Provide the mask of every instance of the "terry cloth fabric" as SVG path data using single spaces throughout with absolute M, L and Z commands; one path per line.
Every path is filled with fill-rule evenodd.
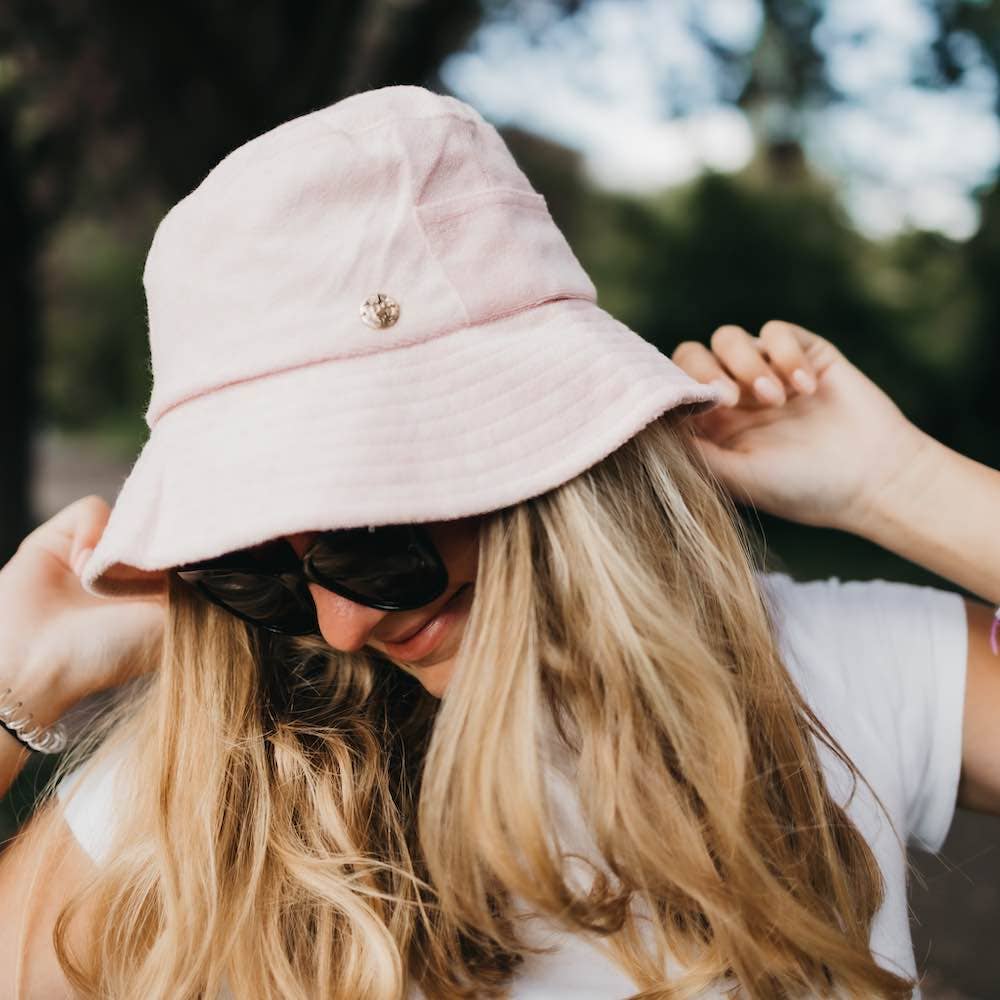
M 705 408 L 719 402 L 719 388 L 698 383 L 650 344 L 597 305 L 595 287 L 494 127 L 467 104 L 416 86 L 370 90 L 285 123 L 231 152 L 159 223 L 144 267 L 153 383 L 146 416 L 150 435 L 115 501 L 106 531 L 80 575 L 85 588 L 96 595 L 141 594 L 163 589 L 164 570 L 302 531 L 453 519 L 494 510 L 553 489 L 608 455 L 655 418 L 674 407 Z

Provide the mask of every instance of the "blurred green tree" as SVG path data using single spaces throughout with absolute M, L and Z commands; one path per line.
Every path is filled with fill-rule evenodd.
M 995 466 L 1000 465 L 1000 444 L 996 430 L 997 416 L 996 387 L 1000 378 L 1000 283 L 996 280 L 1000 269 L 1000 185 L 996 172 L 993 179 L 979 194 L 981 218 L 979 231 L 961 250 L 963 266 L 975 284 L 979 298 L 975 342 L 975 363 L 969 366 L 968 378 L 962 386 L 962 412 L 956 419 L 956 430 L 971 456 Z M 939 88 L 972 83 L 980 88 L 992 81 L 996 113 L 1000 118 L 1000 86 L 995 85 L 1000 76 L 1000 5 L 979 0 L 936 0 L 927 7 L 936 18 L 937 32 L 930 59 L 923 65 L 920 81 L 925 86 Z
M 37 364 L 38 308 L 34 267 L 36 230 L 28 210 L 24 176 L 13 150 L 14 115 L 10 93 L 0 91 L 0 235 L 0 303 L 4 317 L 0 330 L 0 350 L 3 360 L 0 364 L 0 458 L 5 469 L 0 484 L 0 563 L 5 562 L 29 525 L 28 495 L 25 487 L 31 471 L 28 417 L 35 409 L 37 395 L 33 375 Z
M 318 0 L 250 5 L 224 0 L 207 5 L 185 0 L 137 4 L 116 0 L 9 0 L 0 9 L 0 256 L 5 265 L 0 283 L 0 306 L 4 313 L 4 364 L 0 370 L 0 458 L 6 472 L 0 480 L 0 563 L 5 562 L 33 522 L 28 502 L 32 434 L 35 428 L 40 327 L 39 306 L 39 258 L 55 223 L 82 197 L 92 212 L 109 211 L 153 194 L 171 203 L 191 190 L 223 155 L 272 126 L 359 90 L 397 83 L 419 83 L 443 90 L 435 72 L 446 54 L 462 46 L 485 14 L 479 0 Z M 573 9 L 574 0 L 546 0 L 554 11 Z M 105 276 L 114 271 L 114 250 L 106 248 Z M 502 11 L 506 3 L 491 0 L 490 11 Z M 78 373 L 85 392 L 86 370 Z

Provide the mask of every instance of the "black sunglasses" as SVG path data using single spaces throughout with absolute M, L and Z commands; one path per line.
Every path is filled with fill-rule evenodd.
M 307 583 L 311 581 L 356 603 L 384 610 L 409 610 L 429 604 L 444 592 L 449 582 L 445 565 L 425 528 L 418 524 L 407 524 L 332 530 L 319 535 L 300 559 L 286 539 L 277 539 L 252 547 L 176 568 L 176 575 L 211 601 L 252 625 L 280 634 L 301 635 L 320 632 L 316 611 Z

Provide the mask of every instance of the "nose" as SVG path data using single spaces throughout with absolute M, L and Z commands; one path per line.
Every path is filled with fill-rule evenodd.
M 360 649 L 368 642 L 371 632 L 388 612 L 359 604 L 311 582 L 308 587 L 315 605 L 321 633 L 325 641 L 334 648 L 347 652 L 354 652 Z M 318 534 L 315 530 L 284 536 L 300 558 Z
M 309 589 L 315 604 L 321 633 L 325 641 L 334 648 L 346 652 L 356 652 L 369 641 L 372 631 L 389 612 L 361 605 L 311 582 Z

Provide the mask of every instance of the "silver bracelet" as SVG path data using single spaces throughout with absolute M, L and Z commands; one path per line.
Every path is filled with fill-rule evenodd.
M 23 702 L 16 700 L 12 689 L 8 686 L 0 694 L 0 725 L 31 750 L 49 754 L 58 753 L 66 747 L 67 737 L 64 727 L 58 721 L 49 727 L 44 727 L 32 722 L 32 714 L 23 712 Z

